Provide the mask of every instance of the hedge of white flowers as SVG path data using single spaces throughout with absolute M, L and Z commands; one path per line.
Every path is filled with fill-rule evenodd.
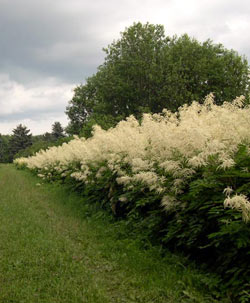
M 244 106 L 244 97 L 238 97 L 232 103 L 226 102 L 220 106 L 215 105 L 213 94 L 209 94 L 206 98 L 204 103 L 193 102 L 191 106 L 183 105 L 176 114 L 166 110 L 159 114 L 144 114 L 140 123 L 132 116 L 128 117 L 125 121 L 121 121 L 117 126 L 106 131 L 95 125 L 92 137 L 88 139 L 75 137 L 75 139 L 58 147 L 52 147 L 45 151 L 42 150 L 32 157 L 15 159 L 15 163 L 20 166 L 24 165 L 32 170 L 36 170 L 39 176 L 44 179 L 51 179 L 55 173 L 63 178 L 67 176 L 87 184 L 93 182 L 93 173 L 96 180 L 100 179 L 107 170 L 111 171 L 118 184 L 123 186 L 124 191 L 133 189 L 138 184 L 161 196 L 162 205 L 167 211 L 179 203 L 175 196 L 180 194 L 185 186 L 197 169 L 212 163 L 220 170 L 226 170 L 235 166 L 234 157 L 238 150 L 239 145 L 243 144 L 249 147 L 250 141 L 250 106 Z M 229 185 L 225 190 L 225 197 L 224 206 L 234 208 L 241 212 L 244 221 L 250 221 L 250 203 L 244 194 L 236 195 Z M 166 185 L 166 179 L 168 175 L 172 175 L 171 184 Z M 126 202 L 126 198 L 121 195 L 120 200 Z M 241 169 L 248 172 L 248 166 Z

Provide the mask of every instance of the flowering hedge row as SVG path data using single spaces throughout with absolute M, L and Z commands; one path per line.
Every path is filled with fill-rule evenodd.
M 165 110 L 160 114 L 145 114 L 140 122 L 132 116 L 121 122 L 115 127 L 106 131 L 95 125 L 93 131 L 93 137 L 89 139 L 75 137 L 75 139 L 61 146 L 38 152 L 34 157 L 15 159 L 17 166 L 25 166 L 37 172 L 38 176 L 47 180 L 59 180 L 73 184 L 94 201 L 100 201 L 104 207 L 109 208 L 118 216 L 126 217 L 136 229 L 140 229 L 153 239 L 157 238 L 165 245 L 186 251 L 201 258 L 209 253 L 213 264 L 216 264 L 217 271 L 223 274 L 227 285 L 233 288 L 241 302 L 250 298 L 250 294 L 246 291 L 250 277 L 249 262 L 250 241 L 249 237 L 250 205 L 249 198 L 250 170 L 250 107 L 243 105 L 243 97 L 239 97 L 231 103 L 225 102 L 221 107 L 215 104 L 211 93 L 202 105 L 194 101 L 191 106 L 182 106 L 176 114 Z M 240 260 L 244 256 L 244 262 Z

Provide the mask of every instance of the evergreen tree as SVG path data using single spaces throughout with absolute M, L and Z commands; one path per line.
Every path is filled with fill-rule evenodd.
M 24 149 L 31 145 L 32 145 L 32 134 L 28 133 L 31 131 L 21 124 L 20 124 L 13 130 L 13 134 L 11 138 L 9 144 L 10 158 L 12 161 L 14 157 L 19 151 Z
M 64 132 L 63 128 L 60 122 L 54 122 L 54 124 L 52 126 L 52 134 L 51 134 L 53 139 L 56 140 L 65 136 L 64 133 Z

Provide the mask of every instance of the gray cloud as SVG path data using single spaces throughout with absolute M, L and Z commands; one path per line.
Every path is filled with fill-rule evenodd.
M 11 76 L 15 78 L 15 68 L 22 70 L 28 70 L 25 80 L 29 80 L 29 74 L 44 77 L 51 75 L 72 82 L 85 77 L 93 72 L 103 57 L 99 43 L 101 42 L 94 34 L 93 21 L 91 22 L 92 17 L 87 10 L 81 7 L 81 11 L 67 11 L 67 5 L 64 9 L 62 4 L 71 3 L 67 1 L 25 1 L 15 0 L 13 1 L 5 1 L 0 4 L 0 29 L 1 33 L 0 50 L 0 67 L 3 72 L 12 72 Z
M 1 33 L 0 48 L 0 72 L 11 73 L 11 77 L 20 81 L 27 82 L 34 77 L 55 77 L 71 83 L 82 81 L 88 76 L 95 72 L 97 66 L 103 62 L 104 54 L 101 49 L 119 35 L 120 30 L 138 20 L 165 24 L 167 33 L 170 28 L 170 34 L 187 32 L 201 39 L 211 38 L 217 41 L 222 38 L 228 45 L 247 52 L 246 42 L 242 37 L 238 37 L 236 46 L 230 39 L 230 35 L 234 35 L 230 24 L 241 22 L 245 19 L 248 23 L 250 12 L 250 7 L 248 0 L 196 1 L 152 1 L 111 1 L 97 0 L 93 1 L 43 0 L 14 0 L 10 1 L 1 0 L 0 7 L 0 29 Z M 21 74 L 24 69 L 25 73 Z

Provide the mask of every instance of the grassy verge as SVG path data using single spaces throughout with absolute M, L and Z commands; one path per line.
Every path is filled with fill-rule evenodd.
M 156 303 L 175 302 L 216 302 L 209 289 L 205 290 L 204 285 L 210 286 L 217 283 L 215 278 L 200 272 L 186 262 L 184 258 L 170 254 L 162 256 L 159 248 L 150 248 L 144 251 L 140 246 L 140 242 L 126 237 L 126 230 L 123 225 L 112 221 L 109 217 L 100 211 L 96 212 L 77 195 L 69 192 L 62 187 L 48 184 L 37 185 L 42 181 L 25 171 L 18 171 L 11 165 L 0 165 L 0 303 L 7 303 L 61 303 L 86 302 L 90 303 L 121 302 L 127 303 L 134 302 Z M 219 302 L 227 302 L 220 298 Z

